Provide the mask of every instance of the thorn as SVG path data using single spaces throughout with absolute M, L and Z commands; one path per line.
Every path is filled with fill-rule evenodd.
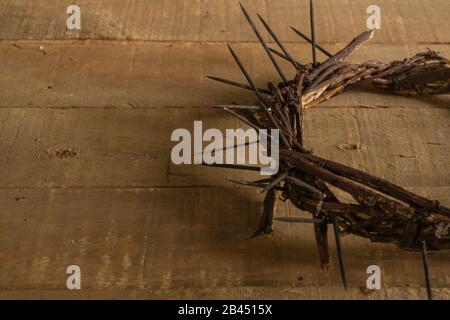
M 229 109 L 226 107 L 225 107 L 222 109 L 228 112 L 234 116 L 238 119 L 245 123 L 257 131 L 259 131 L 260 128 L 259 128 L 254 124 L 244 117 L 240 115 L 234 111 Z
M 278 38 L 269 25 L 258 13 L 257 15 L 258 17 L 266 29 L 270 34 L 275 41 L 283 52 L 284 53 L 284 57 L 289 61 L 298 69 L 299 69 L 303 66 L 299 63 L 291 56 L 282 43 Z M 282 57 L 283 56 L 276 53 L 272 49 L 271 51 L 278 55 Z
M 211 107 L 216 108 L 226 109 L 224 108 L 231 109 L 237 109 L 254 110 L 260 110 L 261 108 L 260 106 L 252 105 L 214 105 Z
M 323 220 L 320 219 L 310 218 L 289 217 L 277 217 L 279 218 L 274 218 L 274 220 L 291 223 L 309 223 L 314 224 L 319 223 L 323 223 Z
M 239 185 L 252 186 L 264 188 L 266 187 L 266 184 L 262 183 L 255 182 L 253 181 L 241 180 L 237 180 L 229 179 L 228 181 Z
M 273 214 L 276 201 L 276 191 L 272 189 L 267 192 L 263 204 L 263 213 L 260 220 L 258 228 L 255 231 L 251 236 L 251 238 L 255 238 L 257 236 L 261 234 L 269 234 L 272 232 Z
M 345 290 L 347 290 L 346 274 L 344 264 L 342 253 L 341 243 L 340 239 L 339 228 L 337 222 L 336 216 L 334 216 L 333 219 L 333 224 L 335 239 L 338 257 L 341 277 Z
M 269 178 L 265 178 L 267 179 L 262 179 L 254 181 L 244 180 L 242 180 L 228 179 L 229 182 L 232 182 L 237 184 L 246 185 L 256 185 L 254 184 L 262 185 L 266 185 L 272 180 Z
M 312 44 L 312 40 L 300 31 L 297 29 L 291 26 L 290 28 L 298 35 L 308 42 L 308 43 Z M 320 45 L 316 44 L 317 49 L 329 57 L 330 57 L 334 56 L 328 51 L 322 47 Z
M 315 26 L 314 7 L 314 1 L 312 0 L 310 0 L 310 25 L 311 29 L 312 47 L 313 65 L 316 65 L 317 63 L 316 48 L 316 43 Z
M 267 185 L 267 184 L 262 182 L 256 181 L 237 180 L 235 180 L 229 179 L 228 181 L 229 181 L 235 184 L 247 186 L 260 188 L 264 189 Z
M 249 24 L 255 33 L 263 47 L 276 69 L 283 81 L 286 86 L 288 85 L 288 81 L 286 77 L 278 64 L 270 51 L 267 46 L 263 38 L 249 15 L 241 3 L 240 2 L 240 6 Z
M 301 187 L 319 195 L 319 196 L 323 195 L 321 191 L 318 189 L 310 185 L 295 177 L 290 176 L 286 178 L 291 181 L 297 185 Z
M 260 167 L 252 166 L 239 165 L 227 164 L 215 164 L 217 163 L 212 164 L 202 163 L 202 165 L 210 167 L 224 168 L 231 169 L 243 170 L 252 171 L 260 171 L 261 169 Z
M 270 112 L 268 107 L 266 103 L 262 97 L 258 89 L 255 85 L 249 74 L 243 66 L 240 60 L 234 51 L 228 43 L 227 45 L 234 59 L 238 65 L 248 82 L 250 84 L 259 100 L 263 109 L 263 110 L 274 127 L 279 130 L 280 135 L 282 139 L 283 144 L 289 148 L 290 149 L 291 149 L 290 145 L 284 134 Z
M 264 191 L 268 191 L 279 184 L 282 181 L 287 177 L 289 173 L 287 172 L 285 172 L 274 179 L 271 183 L 267 185 Z
M 287 57 L 281 52 L 275 49 L 271 48 L 269 48 L 270 51 L 281 58 L 290 62 L 289 58 Z M 294 61 L 297 65 L 301 67 L 302 66 L 304 66 L 297 61 L 295 59 Z
M 227 146 L 220 148 L 215 149 L 216 154 L 217 152 L 226 151 L 230 149 L 234 149 L 238 148 L 252 145 L 260 143 L 259 139 L 258 141 L 257 139 L 256 141 L 248 142 L 243 143 L 229 146 Z M 202 155 L 203 153 L 204 152 L 200 152 L 195 154 L 193 155 Z
M 428 256 L 427 250 L 427 246 L 425 241 L 421 241 L 421 247 L 422 255 L 424 270 L 425 279 L 427 291 L 428 300 L 433 300 L 432 293 L 431 282 L 429 273 Z
M 230 80 L 212 76 L 208 76 L 206 77 L 212 80 L 227 84 L 237 87 L 253 91 L 253 88 L 249 85 L 237 82 Z M 273 95 L 272 94 L 269 90 L 258 88 L 258 90 L 262 93 L 269 95 Z
M 261 134 L 263 134 L 268 137 L 271 138 L 273 138 L 270 134 L 265 131 L 260 131 L 260 128 L 255 125 L 248 120 L 244 117 L 240 115 L 234 111 L 224 107 L 223 110 L 227 111 L 238 119 L 242 121 L 257 131 Z M 259 141 L 258 142 L 259 144 Z
M 230 51 L 234 59 L 238 65 L 245 77 L 248 82 L 260 101 L 265 109 L 269 109 L 266 103 L 262 97 L 259 90 L 244 67 L 243 66 L 240 60 L 234 51 L 229 44 L 227 44 L 228 48 Z

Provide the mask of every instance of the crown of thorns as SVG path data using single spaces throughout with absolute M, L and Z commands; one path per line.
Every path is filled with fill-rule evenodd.
M 232 48 L 228 45 L 229 50 L 247 81 L 247 84 L 210 76 L 213 80 L 254 91 L 260 106 L 216 105 L 255 129 L 278 129 L 280 137 L 280 171 L 268 179 L 253 181 L 233 181 L 239 184 L 261 188 L 266 192 L 261 219 L 253 237 L 272 232 L 273 214 L 278 192 L 282 201 L 288 200 L 299 209 L 311 213 L 313 218 L 289 217 L 280 217 L 275 220 L 293 223 L 311 223 L 314 228 L 322 269 L 326 270 L 331 266 L 327 235 L 328 224 L 333 226 L 342 281 L 346 288 L 346 277 L 339 234 L 352 234 L 369 239 L 374 242 L 393 243 L 406 250 L 422 251 L 428 295 L 431 300 L 431 287 L 428 270 L 427 251 L 436 251 L 450 248 L 450 237 L 448 231 L 450 224 L 450 209 L 434 201 L 408 191 L 383 179 L 339 163 L 315 155 L 303 145 L 303 116 L 304 110 L 331 98 L 349 88 L 365 83 L 370 83 L 376 87 L 406 95 L 433 95 L 450 93 L 450 62 L 433 51 L 422 52 L 404 60 L 387 63 L 374 60 L 354 65 L 345 61 L 356 49 L 373 37 L 374 30 L 363 32 L 337 53 L 332 54 L 316 43 L 314 23 L 314 5 L 310 0 L 311 39 L 292 26 L 293 31 L 312 45 L 313 63 L 303 64 L 293 58 L 265 20 L 258 15 L 261 23 L 282 51 L 269 48 L 245 8 L 241 5 L 244 15 L 282 79 L 279 84 L 269 83 L 267 89 L 258 88 Z M 288 79 L 275 59 L 275 55 L 290 62 L 297 71 L 293 80 Z M 210 166 L 232 168 L 242 170 L 258 170 L 261 168 L 238 165 L 224 165 L 214 164 Z M 334 187 L 351 195 L 352 201 L 344 201 L 334 193 Z M 320 50 L 329 58 L 322 63 L 317 63 L 316 50 Z

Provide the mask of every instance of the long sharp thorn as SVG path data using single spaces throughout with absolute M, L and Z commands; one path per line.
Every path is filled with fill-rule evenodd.
M 302 65 L 297 62 L 290 54 L 286 49 L 282 43 L 278 38 L 269 25 L 258 13 L 257 15 L 258 17 L 266 29 L 270 34 L 275 41 L 283 52 L 285 57 L 298 69 L 302 67 Z
M 256 171 L 260 171 L 261 169 L 260 167 L 252 166 L 239 165 L 227 164 L 212 164 L 202 163 L 202 165 L 212 167 L 220 168 L 235 169 L 239 170 Z
M 233 180 L 231 179 L 227 181 L 234 183 L 235 184 L 246 186 L 259 188 L 264 189 L 267 185 L 267 183 L 260 182 L 256 181 L 236 180 Z
M 322 223 L 323 221 L 324 220 L 312 218 L 314 219 L 308 218 L 289 217 L 276 217 L 278 218 L 274 218 L 274 220 L 291 223 L 312 223 L 310 224 Z
M 241 8 L 248 22 L 258 38 L 264 49 L 268 55 L 271 61 L 272 62 L 283 81 L 287 87 L 288 81 L 286 77 L 270 51 L 267 46 L 263 38 L 260 33 L 257 29 L 254 23 L 249 15 L 241 3 L 240 4 Z
M 316 65 L 317 63 L 316 48 L 316 43 L 315 26 L 314 7 L 314 1 L 312 0 L 310 0 L 310 25 L 311 29 L 312 47 L 313 65 Z
M 270 138 L 274 138 L 272 136 L 264 131 L 259 131 L 261 129 L 249 121 L 248 120 L 232 110 L 229 109 L 225 107 L 223 109 L 231 114 L 251 127 L 256 130 L 260 132 L 260 134 L 263 134 Z
M 228 112 L 234 116 L 238 119 L 245 123 L 257 131 L 260 129 L 256 125 L 252 123 L 244 117 L 240 115 L 234 111 L 225 107 L 222 109 Z
M 226 109 L 224 108 L 231 109 L 237 109 L 254 110 L 260 110 L 261 108 L 260 106 L 252 105 L 214 105 L 211 107 L 216 108 Z
M 286 178 L 291 181 L 297 185 L 307 190 L 317 194 L 322 196 L 322 192 L 318 189 L 310 185 L 295 177 L 290 176 Z
M 432 300 L 433 298 L 432 293 L 431 282 L 429 273 L 428 256 L 427 250 L 427 246 L 425 241 L 422 241 L 421 244 L 422 257 L 423 261 L 424 271 L 426 286 L 427 290 L 427 294 L 428 300 Z
M 255 141 L 247 142 L 243 143 L 229 146 L 227 146 L 220 148 L 215 149 L 216 153 L 218 152 L 225 151 L 233 149 L 235 149 L 252 145 L 257 144 L 261 143 L 260 142 L 259 140 Z M 194 155 L 200 155 L 204 153 L 202 152 L 198 153 Z
M 297 29 L 291 26 L 290 28 L 298 35 L 308 42 L 308 43 L 312 44 L 312 40 L 300 31 Z M 321 46 L 316 43 L 316 45 L 317 49 L 329 57 L 330 57 L 334 56 L 328 51 Z
M 281 52 L 275 49 L 271 48 L 269 48 L 270 51 L 281 58 L 290 62 L 289 58 L 287 57 Z M 297 64 L 302 65 L 299 62 L 295 61 Z
M 262 188 L 265 188 L 267 184 L 255 182 L 251 181 L 241 180 L 237 180 L 229 179 L 228 181 L 239 185 L 250 186 Z
M 268 191 L 276 186 L 287 177 L 289 173 L 287 172 L 285 172 L 274 179 L 270 184 L 266 186 L 265 191 Z
M 259 100 L 263 109 L 267 116 L 270 121 L 275 128 L 281 130 L 279 131 L 283 144 L 284 144 L 290 149 L 291 149 L 290 145 L 284 134 L 270 112 L 268 107 L 266 103 L 262 97 L 258 89 L 251 78 L 246 70 L 243 66 L 240 60 L 234 51 L 228 43 L 227 45 L 234 59 L 238 65 L 248 82 L 250 84 Z
M 335 215 L 333 218 L 333 225 L 335 238 L 336 246 L 338 257 L 340 271 L 341 279 L 343 283 L 345 290 L 347 290 L 347 285 L 345 268 L 342 253 L 341 243 L 340 238 L 339 229 L 336 217 Z
M 265 186 L 266 185 L 271 181 L 270 177 L 269 179 L 262 179 L 254 181 L 245 180 L 241 180 L 229 179 L 228 181 L 239 184 L 245 185 L 249 185 L 260 184 Z
M 264 109 L 268 110 L 268 107 L 265 101 L 262 96 L 261 97 L 260 91 L 256 86 L 255 84 L 246 70 L 243 66 L 239 58 L 229 44 L 227 44 L 228 47 L 234 59 L 238 65 L 240 69 L 243 74 L 258 98 Z
M 250 187 L 254 187 L 263 189 L 265 188 L 267 184 L 256 181 L 255 182 L 242 180 L 228 180 L 231 182 L 236 184 Z M 280 191 L 281 191 L 281 188 L 275 187 L 275 190 Z
M 230 80 L 212 76 L 207 76 L 209 79 L 223 83 L 237 87 L 253 91 L 253 88 L 249 85 L 237 82 Z M 258 88 L 259 91 L 267 95 L 272 95 L 272 93 L 268 90 L 260 88 Z

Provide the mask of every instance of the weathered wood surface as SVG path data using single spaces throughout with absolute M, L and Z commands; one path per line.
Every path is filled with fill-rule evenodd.
M 165 43 L 123 44 L 62 42 L 9 41 L 0 44 L 0 53 L 2 60 L 0 107 L 92 107 L 115 108 L 166 107 L 191 107 L 230 102 L 254 103 L 255 99 L 251 92 L 221 84 L 206 78 L 207 75 L 219 76 L 241 82 L 245 80 L 223 43 L 207 44 Z M 448 107 L 448 97 L 410 98 L 394 95 L 380 95 L 380 90 L 358 89 L 328 101 L 323 105 L 340 106 L 429 106 Z M 259 44 L 246 43 L 232 45 L 258 85 L 266 86 L 269 81 L 281 81 Z M 411 56 L 417 52 L 426 50 L 427 45 L 408 45 L 402 46 L 375 44 L 369 43 L 354 53 L 349 61 L 361 62 L 373 59 L 389 61 Z M 310 47 L 305 44 L 287 45 L 299 61 L 310 61 Z M 450 56 L 450 47 L 446 45 L 434 45 L 433 49 L 440 51 L 443 56 Z M 283 61 L 279 61 L 290 77 L 294 75 L 294 69 Z M 327 47 L 333 52 L 337 52 L 342 47 L 335 45 Z M 39 49 L 42 45 L 46 55 Z
M 184 42 L 255 42 L 256 38 L 243 18 L 237 0 L 96 0 L 81 0 L 77 2 L 82 11 L 83 18 L 81 31 L 66 31 L 66 7 L 74 3 L 69 0 L 36 0 L 31 3 L 26 0 L 11 0 L 3 2 L 0 14 L 0 39 L 49 39 L 53 40 L 70 39 L 82 39 Z M 447 0 L 433 0 L 432 4 L 417 0 L 379 0 L 375 3 L 381 8 L 383 31 L 376 36 L 374 42 L 395 44 L 416 43 L 450 43 L 449 20 L 450 9 Z M 345 44 L 366 28 L 367 7 L 374 2 L 369 0 L 320 0 L 316 5 L 318 39 L 319 43 L 336 43 Z M 250 12 L 257 12 L 264 16 L 277 32 L 282 40 L 288 42 L 304 42 L 289 29 L 290 25 L 307 30 L 309 21 L 308 0 L 283 0 L 247 0 L 242 2 Z
M 366 240 L 348 236 L 343 239 L 350 289 L 347 293 L 341 288 L 336 260 L 330 273 L 321 273 L 311 226 L 274 224 L 274 236 L 247 240 L 259 220 L 262 196 L 257 190 L 233 186 L 226 180 L 243 176 L 229 170 L 173 165 L 170 161 L 170 134 L 174 128 L 191 128 L 194 120 L 204 119 L 204 127 L 231 128 L 240 125 L 228 115 L 207 108 L 208 104 L 237 102 L 254 103 L 251 93 L 205 80 L 207 73 L 243 81 L 222 41 L 238 42 L 233 45 L 260 85 L 277 78 L 238 10 L 237 1 L 149 1 L 83 1 L 78 4 L 87 7 L 81 34 L 65 32 L 65 1 L 6 1 L 0 5 L 0 163 L 2 170 L 0 177 L 0 298 L 81 298 L 295 298 L 425 298 L 421 259 L 417 253 L 400 252 L 394 246 L 371 244 Z M 351 91 L 307 112 L 305 122 L 305 145 L 314 147 L 315 153 L 383 177 L 423 195 L 450 205 L 450 125 L 450 101 L 448 96 L 433 98 L 409 98 L 379 94 L 374 90 Z M 422 8 L 421 1 L 378 1 L 385 15 L 383 28 L 371 43 L 357 51 L 351 60 L 357 62 L 372 58 L 387 61 L 407 57 L 429 46 L 450 57 L 448 26 L 449 3 L 443 0 Z M 369 1 L 328 1 L 317 3 L 319 42 L 334 53 L 365 28 L 365 12 Z M 307 28 L 307 1 L 294 1 L 300 7 L 292 9 L 293 1 L 252 1 L 247 8 L 253 12 L 257 6 L 299 60 L 310 61 L 310 49 L 287 28 L 291 25 Z M 430 255 L 431 274 L 436 298 L 450 298 L 449 254 Z M 369 264 L 379 264 L 383 271 L 383 290 L 367 295 L 359 288 L 365 286 L 366 269 Z M 67 291 L 65 267 L 78 263 L 82 269 L 82 291 Z M 279 204 L 275 215 L 294 215 L 298 212 L 286 204 Z
M 204 119 L 203 128 L 236 128 L 241 125 L 230 116 L 218 110 L 202 108 L 125 109 L 119 110 L 97 109 L 61 109 L 8 108 L 0 109 L 1 163 L 4 169 L 0 178 L 0 188 L 62 188 L 103 187 L 126 188 L 201 186 L 217 186 L 228 185 L 227 178 L 243 177 L 241 172 L 188 165 L 175 166 L 170 160 L 171 148 L 176 144 L 170 141 L 170 134 L 177 128 L 193 129 L 193 120 Z M 450 164 L 447 157 L 450 147 L 447 138 L 450 134 L 448 122 L 448 109 L 431 107 L 389 108 L 341 108 L 319 107 L 307 111 L 305 122 L 305 143 L 318 155 L 350 165 L 407 187 L 450 185 Z

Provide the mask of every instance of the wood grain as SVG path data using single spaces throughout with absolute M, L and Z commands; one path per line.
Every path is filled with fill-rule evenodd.
M 58 107 L 91 108 L 138 108 L 206 106 L 211 104 L 236 102 L 252 104 L 256 101 L 254 95 L 249 91 L 218 83 L 206 78 L 207 75 L 218 76 L 241 82 L 246 82 L 224 44 L 147 43 L 138 45 L 99 43 L 88 44 L 68 43 L 70 44 L 31 42 L 11 42 L 0 44 L 0 54 L 3 58 L 0 76 L 0 87 L 2 91 L 0 98 L 0 107 L 20 107 L 24 106 L 40 108 Z M 323 104 L 333 106 L 431 106 L 448 107 L 450 103 L 448 96 L 427 98 L 408 98 L 396 95 L 386 94 L 379 90 L 361 88 L 357 90 L 352 90 Z M 260 44 L 234 44 L 233 46 L 246 68 L 259 86 L 266 87 L 268 82 L 281 81 Z M 426 45 L 401 46 L 369 44 L 354 53 L 349 61 L 358 62 L 376 59 L 386 61 L 401 59 L 426 50 Z M 307 45 L 289 45 L 288 48 L 299 61 L 310 62 L 310 51 Z M 450 47 L 445 45 L 435 45 L 431 46 L 445 56 L 450 56 Z M 294 74 L 294 68 L 284 61 L 280 61 L 282 67 L 291 78 Z M 343 46 L 329 46 L 331 52 L 337 52 Z M 40 49 L 40 45 L 44 47 L 45 55 Z
M 251 177 L 228 170 L 174 165 L 170 162 L 171 132 L 176 128 L 191 128 L 194 120 L 204 120 L 204 127 L 229 128 L 240 127 L 239 123 L 226 114 L 206 108 L 211 104 L 236 102 L 253 104 L 255 100 L 251 93 L 206 80 L 208 74 L 243 81 L 227 50 L 224 41 L 231 43 L 258 84 L 262 86 L 278 78 L 239 11 L 238 1 L 217 0 L 97 0 L 77 0 L 82 10 L 82 31 L 66 32 L 66 8 L 72 1 L 46 0 L 11 0 L 0 3 L 0 205 L 2 212 L 0 227 L 0 298 L 106 298 L 151 299 L 159 298 L 332 299 L 423 299 L 425 295 L 420 255 L 346 236 L 343 243 L 350 288 L 346 293 L 341 287 L 334 255 L 332 272 L 321 273 L 311 226 L 274 223 L 274 236 L 248 240 L 260 216 L 262 196 L 257 190 L 230 185 L 226 179 Z M 351 91 L 305 113 L 305 145 L 319 155 L 353 166 L 392 181 L 422 195 L 450 204 L 449 136 L 449 96 L 418 99 L 387 95 L 365 88 L 358 91 Z M 382 28 L 368 45 L 358 50 L 351 58 L 352 62 L 374 59 L 385 61 L 403 58 L 430 47 L 450 57 L 449 1 L 435 0 L 431 6 L 419 0 L 378 0 L 382 12 Z M 318 42 L 335 53 L 365 28 L 369 0 L 347 1 L 322 0 L 316 2 Z M 297 59 L 306 62 L 311 60 L 309 47 L 288 28 L 293 25 L 308 33 L 307 0 L 243 1 L 249 11 L 264 16 Z M 436 299 L 450 298 L 449 254 L 430 255 L 431 276 Z M 367 267 L 378 263 L 382 269 L 383 290 L 368 295 L 359 289 L 365 286 Z M 82 270 L 82 291 L 66 291 L 66 266 L 79 263 Z M 284 203 L 277 202 L 275 216 L 292 216 L 302 214 Z M 282 68 L 293 71 L 282 61 Z
M 204 0 L 200 1 L 182 0 L 153 0 L 149 1 L 137 0 L 81 0 L 76 3 L 81 7 L 82 19 L 81 31 L 66 31 L 66 8 L 73 3 L 68 0 L 36 0 L 31 3 L 26 0 L 4 2 L 0 11 L 0 38 L 13 40 L 22 39 L 52 40 L 83 39 L 149 41 L 216 42 L 256 42 L 256 38 L 242 16 L 237 0 Z M 449 24 L 450 4 L 445 0 L 434 0 L 431 6 L 419 0 L 379 0 L 375 3 L 381 8 L 382 30 L 373 41 L 381 43 L 401 44 L 412 43 L 450 43 Z M 318 43 L 346 43 L 366 29 L 367 9 L 374 2 L 369 0 L 320 0 L 316 5 Z M 284 42 L 304 42 L 289 29 L 290 24 L 309 34 L 309 0 L 284 1 L 268 0 L 248 0 L 242 2 L 252 14 L 258 13 L 265 17 Z
M 258 173 L 245 175 L 239 172 L 191 165 L 175 165 L 170 161 L 171 148 L 177 144 L 169 140 L 174 129 L 183 128 L 193 131 L 193 121 L 204 120 L 204 130 L 211 128 L 242 128 L 242 124 L 224 112 L 203 108 L 177 108 L 118 110 L 90 109 L 42 109 L 15 108 L 0 110 L 0 120 L 1 161 L 4 171 L 0 177 L 0 187 L 28 188 L 59 187 L 136 187 L 228 185 L 227 179 L 250 177 L 259 177 Z M 305 118 L 305 146 L 314 148 L 316 154 L 360 169 L 406 187 L 425 186 L 448 186 L 450 182 L 448 155 L 450 130 L 448 123 L 449 114 L 447 109 L 427 107 L 395 108 L 340 108 L 318 107 L 307 111 Z

